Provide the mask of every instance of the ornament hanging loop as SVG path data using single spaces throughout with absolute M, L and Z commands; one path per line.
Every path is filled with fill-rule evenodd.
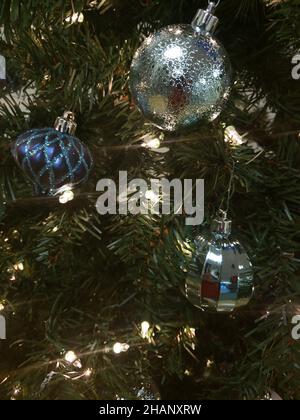
M 202 9 L 199 9 L 194 18 L 192 22 L 192 27 L 194 28 L 196 32 L 214 33 L 217 27 L 219 20 L 214 14 L 215 11 L 220 2 L 220 0 L 217 3 L 209 1 L 208 6 L 206 10 Z
M 208 10 L 211 7 L 213 7 L 212 12 L 216 11 L 215 10 L 219 5 L 221 0 L 216 1 L 218 2 L 208 0 Z

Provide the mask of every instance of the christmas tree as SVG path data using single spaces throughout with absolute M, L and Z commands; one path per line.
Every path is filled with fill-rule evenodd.
M 233 70 L 230 96 L 221 108 L 217 118 L 202 118 L 200 123 L 170 131 L 149 123 L 149 116 L 141 113 L 129 88 L 130 66 L 137 50 L 146 38 L 160 28 L 175 24 L 191 24 L 198 8 L 207 9 L 207 0 L 38 0 L 18 1 L 2 0 L 0 7 L 1 36 L 0 41 L 0 183 L 0 399 L 51 400 L 183 399 L 188 400 L 299 399 L 300 351 L 299 331 L 300 221 L 300 67 L 300 0 L 221 0 L 214 13 L 220 19 L 216 35 L 227 51 Z M 255 291 L 250 303 L 228 312 L 195 307 L 185 295 L 185 282 L 189 269 L 189 256 L 196 254 L 194 239 L 212 223 L 219 209 L 227 210 L 234 235 L 243 245 L 253 266 Z M 133 214 L 99 214 L 100 180 L 107 179 L 119 184 L 120 171 L 127 173 L 128 180 L 205 180 L 204 222 L 199 226 L 188 227 L 184 212 Z M 57 120 L 55 128 L 68 124 L 68 133 L 59 135 L 56 140 L 62 158 L 67 161 L 69 146 L 77 152 L 76 172 L 71 161 L 60 180 L 72 178 L 78 188 L 59 190 L 52 179 L 43 180 L 50 187 L 43 190 L 41 178 L 52 162 L 44 161 L 37 178 L 27 140 L 39 143 L 42 130 L 65 113 L 66 121 Z M 168 104 L 177 119 L 176 109 L 184 107 L 188 90 L 194 82 L 170 74 L 175 90 Z M 159 198 L 150 188 L 145 198 L 154 206 Z M 153 105 L 158 113 L 164 105 L 163 91 Z M 33 129 L 23 145 L 14 143 L 20 135 Z M 72 136 L 75 128 L 74 115 L 77 123 L 76 137 L 81 141 L 75 144 Z M 15 162 L 22 152 L 26 158 L 18 167 Z M 56 135 L 49 129 L 47 141 Z

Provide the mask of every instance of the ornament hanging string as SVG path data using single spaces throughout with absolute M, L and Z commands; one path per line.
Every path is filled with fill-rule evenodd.
M 225 215 L 225 219 L 226 218 L 229 211 L 230 206 L 230 202 L 233 192 L 233 187 L 235 172 L 235 161 L 233 161 L 229 184 L 228 188 L 227 193 L 226 207 L 224 211 L 223 208 L 222 210 L 225 198 L 224 196 L 220 205 L 218 213 L 223 214 Z

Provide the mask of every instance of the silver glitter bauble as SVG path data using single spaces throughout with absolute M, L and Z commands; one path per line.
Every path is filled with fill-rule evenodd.
M 209 237 L 201 236 L 196 237 L 194 242 L 196 251 L 191 260 L 186 279 L 185 290 L 186 297 L 194 305 L 203 309 L 211 309 L 220 312 L 230 312 L 239 307 L 247 305 L 252 297 L 254 288 L 253 284 L 254 280 L 252 265 L 246 252 L 240 242 L 231 237 L 231 221 L 227 220 L 226 216 L 222 216 L 214 221 Z
M 131 67 L 130 78 L 130 88 L 134 102 L 148 120 L 163 130 L 172 131 L 195 125 L 202 120 L 213 121 L 221 112 L 224 104 L 229 97 L 231 82 L 231 65 L 225 50 L 212 33 L 216 26 L 206 19 L 210 17 L 215 24 L 218 19 L 207 11 L 200 10 L 197 15 L 192 25 L 174 25 L 162 29 L 147 38 L 135 54 Z

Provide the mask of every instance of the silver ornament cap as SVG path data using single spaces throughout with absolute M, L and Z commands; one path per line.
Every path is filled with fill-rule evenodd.
M 206 10 L 202 9 L 199 9 L 195 17 L 192 22 L 192 27 L 198 32 L 214 33 L 218 25 L 219 21 L 219 19 L 213 14 L 216 8 L 216 4 L 213 2 L 209 2 L 209 4 Z
M 227 218 L 227 213 L 222 211 L 219 211 L 219 216 L 214 219 L 211 228 L 211 230 L 214 234 L 219 235 L 225 235 L 227 236 L 231 234 L 232 226 L 232 221 Z
M 231 222 L 227 217 L 226 213 L 222 213 L 212 222 L 211 232 L 207 235 L 197 236 L 194 241 L 195 251 L 191 258 L 185 285 L 185 294 L 188 300 L 195 306 L 204 310 L 208 309 L 219 312 L 230 312 L 237 308 L 247 305 L 252 297 L 254 288 L 254 278 L 252 264 L 245 250 L 239 241 L 231 237 Z
M 75 120 L 75 115 L 73 112 L 69 111 L 65 111 L 63 115 L 63 116 L 58 117 L 55 122 L 54 127 L 57 131 L 64 133 L 69 133 L 67 134 L 74 135 L 75 133 L 77 128 L 77 124 Z

